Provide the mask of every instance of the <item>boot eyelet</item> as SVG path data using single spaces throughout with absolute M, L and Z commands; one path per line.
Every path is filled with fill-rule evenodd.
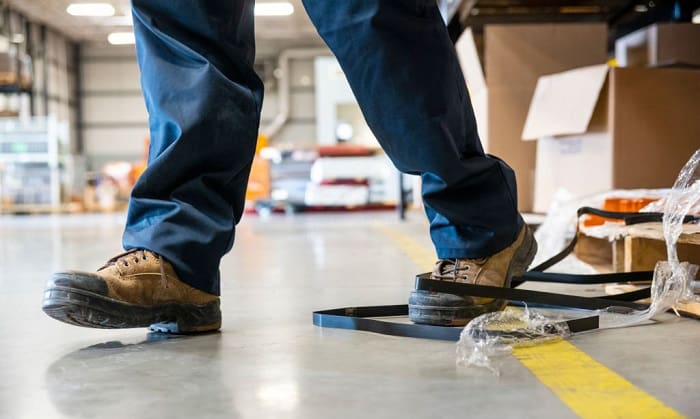
M 130 265 L 126 262 L 124 262 L 124 266 L 127 267 Z

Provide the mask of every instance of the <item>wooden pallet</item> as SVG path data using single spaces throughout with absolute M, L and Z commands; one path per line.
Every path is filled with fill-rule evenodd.
M 605 272 L 628 272 L 653 270 L 657 262 L 667 260 L 667 251 L 661 223 L 645 223 L 620 228 L 622 237 L 612 242 L 606 239 L 602 239 L 586 235 L 586 229 L 582 229 L 578 237 L 579 241 L 574 253 L 582 260 Z M 680 260 L 700 265 L 700 225 L 686 224 L 678 242 L 677 248 Z
M 613 241 L 587 236 L 584 229 L 579 234 L 579 240 L 575 252 L 580 259 L 592 265 L 601 272 L 629 272 L 654 270 L 657 262 L 667 260 L 667 252 L 662 223 L 646 223 L 636 225 L 621 227 L 623 237 Z M 683 227 L 683 232 L 678 240 L 677 249 L 680 260 L 700 265 L 700 225 L 687 224 Z M 616 294 L 633 291 L 648 286 L 648 283 L 628 283 L 624 284 L 610 284 L 605 286 L 606 294 Z M 700 319 L 700 303 L 694 303 L 678 304 L 675 308 L 681 315 Z
M 646 223 L 628 227 L 628 234 L 624 239 L 622 252 L 616 252 L 617 258 L 613 260 L 614 266 L 619 266 L 623 272 L 628 272 L 644 270 L 652 270 L 658 261 L 667 260 L 667 250 L 661 223 Z M 680 260 L 700 265 L 700 225 L 685 225 L 684 230 L 678 241 L 677 249 Z

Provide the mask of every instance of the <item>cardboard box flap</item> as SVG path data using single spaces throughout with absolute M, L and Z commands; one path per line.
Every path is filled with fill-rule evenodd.
M 587 131 L 590 122 L 608 73 L 608 66 L 604 64 L 580 68 L 556 74 L 539 77 L 522 134 L 522 140 L 535 140 L 541 137 L 551 136 L 581 134 Z

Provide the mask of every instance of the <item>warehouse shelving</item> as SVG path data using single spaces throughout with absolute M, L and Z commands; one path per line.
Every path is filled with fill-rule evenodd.
M 61 203 L 61 173 L 60 169 L 63 158 L 58 132 L 58 125 L 54 117 L 31 117 L 29 118 L 0 118 L 0 211 L 16 210 L 23 205 L 42 206 L 48 209 L 59 207 Z

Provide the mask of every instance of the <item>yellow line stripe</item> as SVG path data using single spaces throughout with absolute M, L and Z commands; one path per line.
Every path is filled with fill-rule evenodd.
M 514 356 L 527 368 L 567 406 L 580 417 L 593 419 L 616 418 L 681 418 L 685 417 L 634 385 L 626 379 L 595 360 L 569 342 L 563 340 L 552 343 L 514 349 Z M 409 236 L 397 230 L 383 226 L 377 226 L 378 230 L 395 243 L 415 264 L 424 269 L 434 262 L 433 253 Z
M 562 340 L 554 343 L 525 347 L 515 348 L 514 356 L 537 377 L 540 381 L 557 395 L 561 401 L 582 418 L 682 418 L 682 415 L 637 387 L 623 377 L 593 359 L 570 343 Z
M 374 226 L 386 236 L 392 240 L 419 268 L 424 270 L 432 268 L 436 260 L 436 256 L 434 252 L 429 251 L 425 246 L 421 245 L 418 241 L 397 230 L 379 224 Z

